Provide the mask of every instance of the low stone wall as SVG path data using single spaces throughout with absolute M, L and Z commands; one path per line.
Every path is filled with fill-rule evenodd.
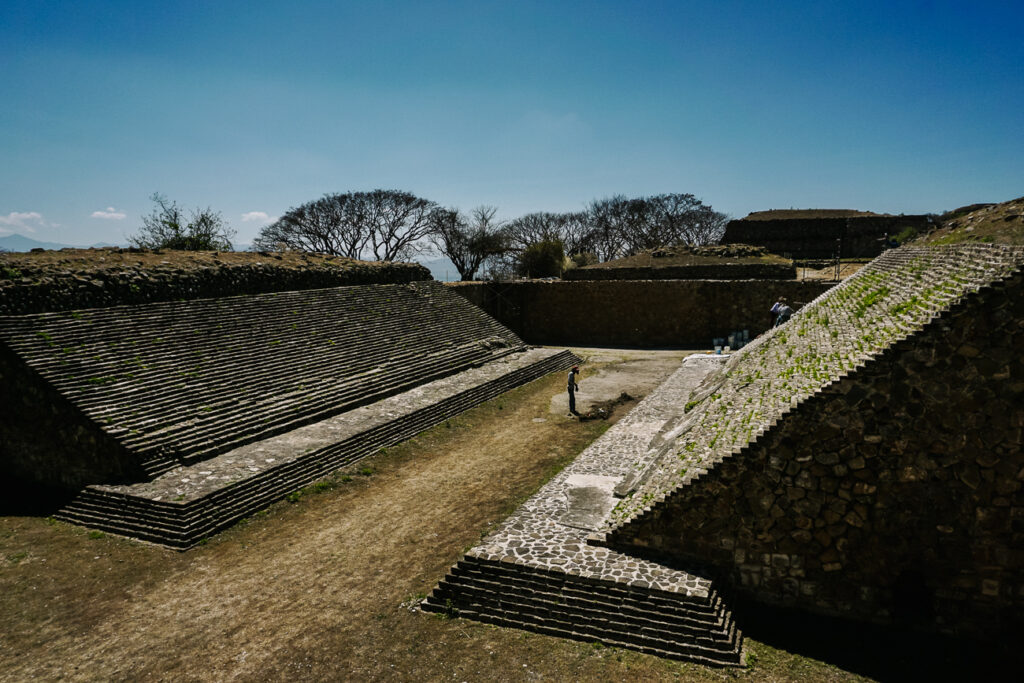
M 183 267 L 174 265 L 138 266 L 120 264 L 115 267 L 72 265 L 62 270 L 58 268 L 34 269 L 15 259 L 21 255 L 7 255 L 4 277 L 0 279 L 0 315 L 15 315 L 169 301 L 371 284 L 396 284 L 433 279 L 428 270 L 420 264 L 410 263 L 371 264 L 338 259 L 334 263 L 328 258 L 316 257 L 319 261 L 298 266 L 282 263 L 272 254 L 255 263 L 218 263 L 216 259 L 196 267 Z
M 786 263 L 749 263 L 726 265 L 688 265 L 637 267 L 609 267 L 591 266 L 568 270 L 563 275 L 563 279 L 571 281 L 588 280 L 659 280 L 678 279 L 687 280 L 720 279 L 736 280 L 759 279 L 783 280 L 796 278 L 796 269 L 792 262 Z
M 841 239 L 840 256 L 844 258 L 875 257 L 886 248 L 884 237 L 894 236 L 909 227 L 924 231 L 929 226 L 930 218 L 925 215 L 902 215 L 898 216 L 884 216 L 776 219 L 770 220 L 733 220 L 728 223 L 722 242 L 759 245 L 776 254 L 790 254 L 792 258 L 801 259 L 830 258 L 835 256 L 837 246 L 836 241 Z
M 682 346 L 709 348 L 716 337 L 723 337 L 737 330 L 748 329 L 752 337 L 768 328 L 770 307 L 778 297 L 785 296 L 792 302 L 808 302 L 829 289 L 835 283 L 786 280 L 649 280 L 617 281 L 538 281 L 495 283 L 451 283 L 452 288 L 514 331 L 528 343 L 649 347 Z

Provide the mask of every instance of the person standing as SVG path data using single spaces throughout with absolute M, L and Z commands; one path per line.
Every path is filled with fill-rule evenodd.
M 780 305 L 778 311 L 778 316 L 774 326 L 777 327 L 788 321 L 794 312 L 792 308 L 787 304 L 784 298 L 780 300 Z
M 574 365 L 568 373 L 568 381 L 567 388 L 569 400 L 569 411 L 573 416 L 578 416 L 575 405 L 575 393 L 579 388 L 576 379 L 579 373 L 579 367 Z
M 778 323 L 778 317 L 781 310 L 782 306 L 786 304 L 786 297 L 780 297 L 773 305 L 770 309 L 770 317 L 769 328 L 775 327 Z

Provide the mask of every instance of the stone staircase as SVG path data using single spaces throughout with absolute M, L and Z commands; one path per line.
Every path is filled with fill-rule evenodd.
M 206 537 L 263 508 L 288 494 L 364 457 L 405 440 L 430 427 L 513 388 L 579 361 L 568 351 L 533 349 L 433 382 L 278 437 L 249 444 L 198 463 L 176 468 L 149 482 L 130 485 L 94 485 L 85 488 L 55 516 L 63 520 L 180 549 L 191 547 Z
M 517 386 L 579 362 L 570 352 L 527 348 L 516 335 L 437 282 L 366 285 L 5 317 L 0 319 L 0 351 L 52 391 L 65 414 L 79 416 L 84 429 L 109 438 L 139 465 L 120 477 L 123 483 L 139 468 L 145 480 L 119 484 L 111 475 L 98 475 L 56 516 L 60 519 L 177 548 L 186 548 L 288 493 Z M 101 447 L 79 455 L 71 445 L 68 457 L 88 468 L 89 458 L 111 457 Z
M 742 635 L 721 595 L 709 579 L 588 543 L 588 536 L 598 529 L 614 502 L 610 489 L 629 474 L 634 462 L 674 413 L 674 409 L 716 362 L 704 356 L 686 361 L 685 365 L 613 426 L 476 547 L 467 552 L 420 606 L 424 611 L 440 612 L 545 634 L 623 647 L 662 656 L 721 666 L 743 664 Z
M 977 292 L 992 287 L 1019 272 L 1024 262 L 1024 248 L 970 244 L 945 247 L 907 247 L 888 251 L 852 277 L 807 304 L 788 323 L 763 335 L 730 358 L 721 370 L 708 378 L 687 402 L 662 440 L 638 459 L 625 496 L 610 515 L 604 532 L 608 543 L 617 547 L 637 541 L 626 528 L 681 488 L 695 482 L 724 459 L 735 456 L 758 441 L 796 407 L 870 363 L 895 344 L 910 337 Z
M 268 438 L 525 348 L 518 337 L 459 297 L 450 295 L 440 283 L 422 282 L 399 285 L 372 285 L 56 313 L 2 318 L 0 341 L 105 431 L 136 455 L 151 478 L 179 465 L 198 462 L 245 444 Z
M 540 570 L 525 564 L 486 560 L 466 555 L 441 582 L 421 609 L 555 636 L 632 649 L 657 656 L 694 661 L 717 666 L 742 664 L 741 635 L 723 601 L 714 591 L 696 597 L 603 579 L 590 579 L 570 573 Z

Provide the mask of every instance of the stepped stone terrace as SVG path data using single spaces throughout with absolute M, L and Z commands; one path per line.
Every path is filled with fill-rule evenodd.
M 1 418 L 4 469 L 18 477 L 81 491 L 57 516 L 67 520 L 176 547 L 188 547 L 213 532 L 348 463 L 406 438 L 478 403 L 578 360 L 566 351 L 527 348 L 517 336 L 436 282 L 366 285 L 5 317 L 0 318 L 0 368 L 11 407 Z
M 731 594 L 815 612 L 979 637 L 1024 633 L 1024 456 L 1020 453 L 1024 423 L 1024 299 L 1021 295 L 1024 248 L 984 245 L 889 250 L 855 276 L 810 302 L 785 325 L 773 329 L 711 371 L 703 358 L 693 358 L 453 568 L 422 606 L 501 624 L 718 664 L 742 662 L 742 638 L 723 596 Z

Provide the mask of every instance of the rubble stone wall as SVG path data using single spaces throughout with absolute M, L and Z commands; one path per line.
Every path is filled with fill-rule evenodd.
M 728 223 L 722 243 L 740 243 L 764 246 L 769 252 L 777 254 L 790 254 L 792 258 L 803 259 L 832 258 L 836 255 L 837 240 L 841 240 L 840 253 L 841 258 L 875 257 L 885 249 L 885 237 L 896 235 L 909 226 L 921 231 L 929 226 L 929 217 L 924 215 L 903 215 L 899 216 L 874 216 L 842 218 L 804 218 L 761 220 L 733 220 Z
M 760 279 L 776 279 L 783 280 L 796 278 L 796 267 L 790 262 L 785 263 L 750 263 L 732 264 L 727 267 L 716 265 L 688 265 L 637 267 L 608 267 L 592 266 L 570 269 L 563 274 L 563 279 L 572 281 L 587 280 L 690 279 L 724 279 L 737 280 Z
M 792 302 L 808 302 L 830 288 L 834 283 L 786 280 L 636 280 L 632 281 L 538 281 L 498 283 L 452 283 L 452 288 L 532 344 L 616 345 L 640 347 L 682 346 L 707 349 L 714 339 L 747 328 L 752 337 L 768 328 L 770 307 L 778 297 L 785 296 Z
M 920 333 L 898 342 L 864 367 L 803 402 L 775 428 L 618 532 L 617 544 L 714 568 L 741 592 L 759 600 L 873 620 L 913 624 L 979 635 L 1024 629 L 1024 335 L 1024 287 L 1020 275 L 970 296 Z
M 275 265 L 271 255 L 267 263 L 214 265 L 197 268 L 179 268 L 172 265 L 153 267 L 71 270 L 60 273 L 42 273 L 37 276 L 0 280 L 0 315 L 16 315 L 170 301 L 372 284 L 398 284 L 433 279 L 423 265 L 411 263 L 358 264 L 335 267 L 320 265 L 301 268 Z

